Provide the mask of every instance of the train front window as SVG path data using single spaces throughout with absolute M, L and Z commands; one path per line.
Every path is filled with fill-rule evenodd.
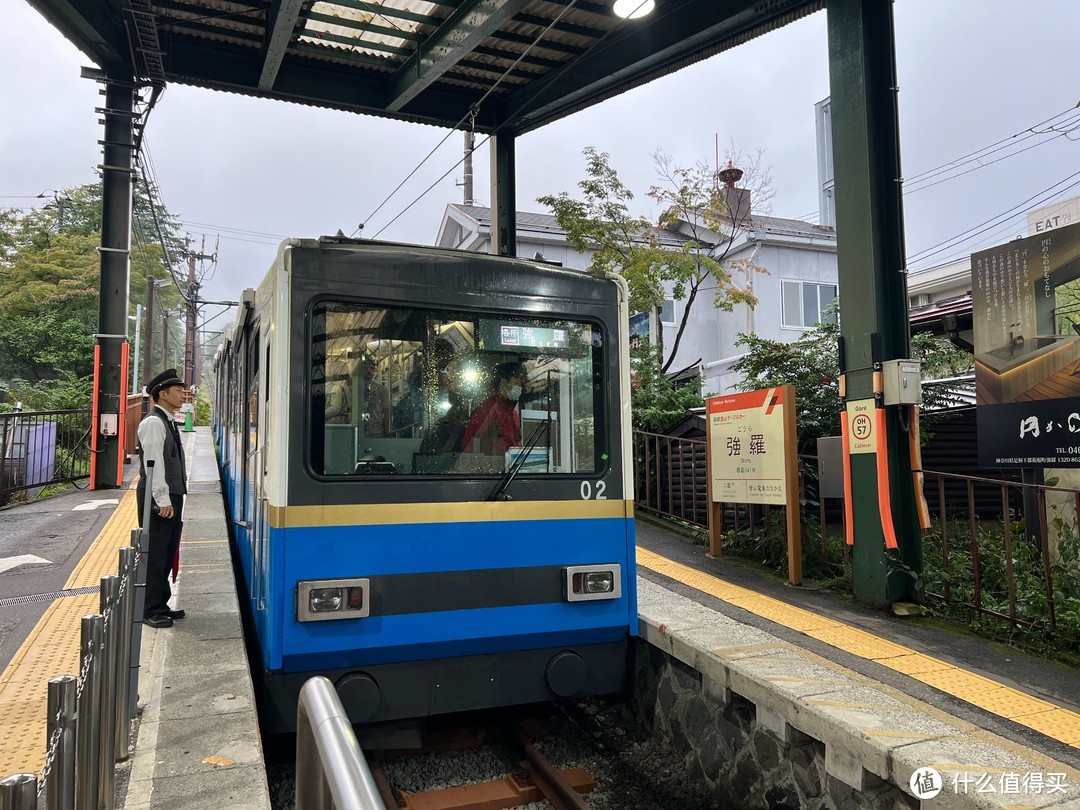
M 316 473 L 330 476 L 397 475 L 430 476 L 501 474 L 517 465 L 521 476 L 600 471 L 603 454 L 603 333 L 598 326 L 584 321 L 373 306 L 324 301 L 313 306 L 310 321 L 310 464 Z

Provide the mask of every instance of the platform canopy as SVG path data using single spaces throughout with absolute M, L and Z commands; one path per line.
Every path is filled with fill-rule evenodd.
M 824 7 L 823 0 L 657 0 L 652 14 L 632 21 L 615 16 L 611 0 L 264 0 L 29 0 L 99 67 L 112 75 L 130 75 L 149 84 L 185 84 L 449 127 L 466 127 L 474 110 L 476 132 L 521 134 L 743 42 Z

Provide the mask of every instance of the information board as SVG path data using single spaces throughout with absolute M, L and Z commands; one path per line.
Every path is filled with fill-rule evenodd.
M 785 388 L 772 388 L 711 398 L 707 402 L 712 501 L 720 502 L 786 505 L 788 488 L 785 443 L 785 410 L 793 407 L 784 401 Z

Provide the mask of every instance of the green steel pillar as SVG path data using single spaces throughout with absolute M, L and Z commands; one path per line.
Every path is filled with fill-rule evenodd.
M 829 0 L 827 9 L 834 158 L 841 328 L 846 352 L 848 401 L 873 397 L 872 335 L 879 335 L 882 361 L 910 356 L 906 278 L 892 0 Z M 899 549 L 893 553 L 886 552 L 878 502 L 878 486 L 874 454 L 854 454 L 851 459 L 854 547 L 852 551 L 855 595 L 862 600 L 880 605 L 914 597 L 913 579 L 904 572 L 922 573 L 922 550 L 906 434 L 898 408 L 887 408 L 888 461 L 893 518 Z
M 490 253 L 502 256 L 517 257 L 516 236 L 516 184 L 515 139 L 512 134 L 501 133 L 492 137 L 490 181 L 491 185 L 491 226 Z
M 103 161 L 101 168 L 103 182 L 98 325 L 97 343 L 100 350 L 97 370 L 98 389 L 93 393 L 98 413 L 117 426 L 120 413 L 126 408 L 127 377 L 121 373 L 122 351 L 127 341 L 130 243 L 132 200 L 134 99 L 135 88 L 131 74 L 109 71 L 104 79 L 104 106 L 97 110 L 104 120 Z M 122 484 L 122 435 L 103 435 L 102 424 L 91 426 L 99 434 L 93 485 L 96 489 L 118 487 Z

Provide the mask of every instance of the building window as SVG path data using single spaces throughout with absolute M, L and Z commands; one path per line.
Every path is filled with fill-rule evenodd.
M 665 298 L 664 302 L 660 309 L 660 320 L 663 325 L 675 325 L 675 303 L 673 298 Z
M 825 309 L 835 300 L 837 289 L 835 285 L 793 281 L 782 281 L 782 296 L 783 326 L 790 328 L 809 328 L 820 322 L 835 323 L 835 312 L 825 313 Z

